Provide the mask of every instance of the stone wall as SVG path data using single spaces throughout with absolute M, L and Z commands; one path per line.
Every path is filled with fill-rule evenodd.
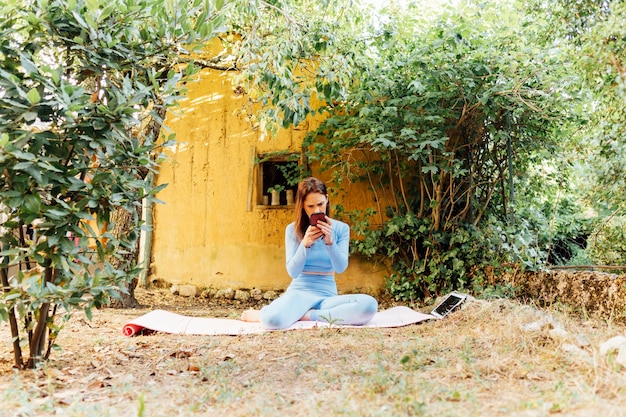
M 601 272 L 581 271 L 550 271 L 546 272 L 517 272 L 505 275 L 498 279 L 501 283 L 505 282 L 511 284 L 516 290 L 517 296 L 533 300 L 541 305 L 553 305 L 560 303 L 572 308 L 585 315 L 599 317 L 613 322 L 626 323 L 626 274 L 613 274 Z

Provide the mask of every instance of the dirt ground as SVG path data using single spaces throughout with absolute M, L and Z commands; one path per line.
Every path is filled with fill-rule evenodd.
M 58 341 L 63 350 L 53 352 L 50 360 L 41 370 L 17 372 L 13 369 L 7 322 L 0 324 L 0 416 L 326 416 L 626 416 L 626 370 L 616 363 L 616 353 L 601 355 L 600 345 L 614 336 L 625 335 L 626 327 L 553 308 L 548 311 L 507 299 L 467 300 L 462 309 L 439 321 L 433 320 L 395 329 L 357 329 L 323 328 L 239 336 L 184 336 L 164 334 L 124 337 L 120 329 L 126 322 L 157 307 L 193 316 L 238 318 L 245 305 L 210 304 L 206 300 L 177 297 L 165 290 L 137 290 L 137 299 L 146 307 L 132 310 L 103 309 L 94 312 L 92 321 L 77 313 L 62 331 Z

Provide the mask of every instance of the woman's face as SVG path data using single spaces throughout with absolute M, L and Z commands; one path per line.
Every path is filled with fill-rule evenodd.
M 315 192 L 310 192 L 305 198 L 303 203 L 303 207 L 306 214 L 310 217 L 312 213 L 320 212 L 321 213 L 326 213 L 326 208 L 328 201 L 327 195 Z

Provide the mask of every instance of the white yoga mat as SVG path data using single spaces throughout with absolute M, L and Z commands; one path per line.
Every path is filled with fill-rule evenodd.
M 159 332 L 175 334 L 200 335 L 231 335 L 254 334 L 269 331 L 262 328 L 260 323 L 251 323 L 233 319 L 190 317 L 162 310 L 155 310 L 134 319 L 122 327 L 122 333 L 127 336 L 132 336 L 154 332 Z M 400 327 L 435 318 L 431 315 L 418 312 L 404 306 L 398 306 L 377 313 L 368 323 L 362 326 L 352 326 L 337 324 L 333 324 L 332 327 L 355 328 Z M 300 321 L 285 330 L 308 329 L 319 327 L 329 327 L 328 323 L 322 322 Z

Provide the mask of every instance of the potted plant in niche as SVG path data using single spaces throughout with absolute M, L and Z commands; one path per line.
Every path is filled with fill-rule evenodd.
M 303 174 L 302 171 L 302 167 L 300 167 L 297 161 L 289 161 L 287 164 L 279 166 L 279 168 L 282 172 L 287 184 L 286 193 L 287 205 L 291 205 L 294 204 L 294 188 L 299 182 Z
M 278 184 L 268 188 L 268 191 L 271 195 L 271 205 L 274 206 L 280 205 L 280 193 L 286 188 L 282 185 Z

